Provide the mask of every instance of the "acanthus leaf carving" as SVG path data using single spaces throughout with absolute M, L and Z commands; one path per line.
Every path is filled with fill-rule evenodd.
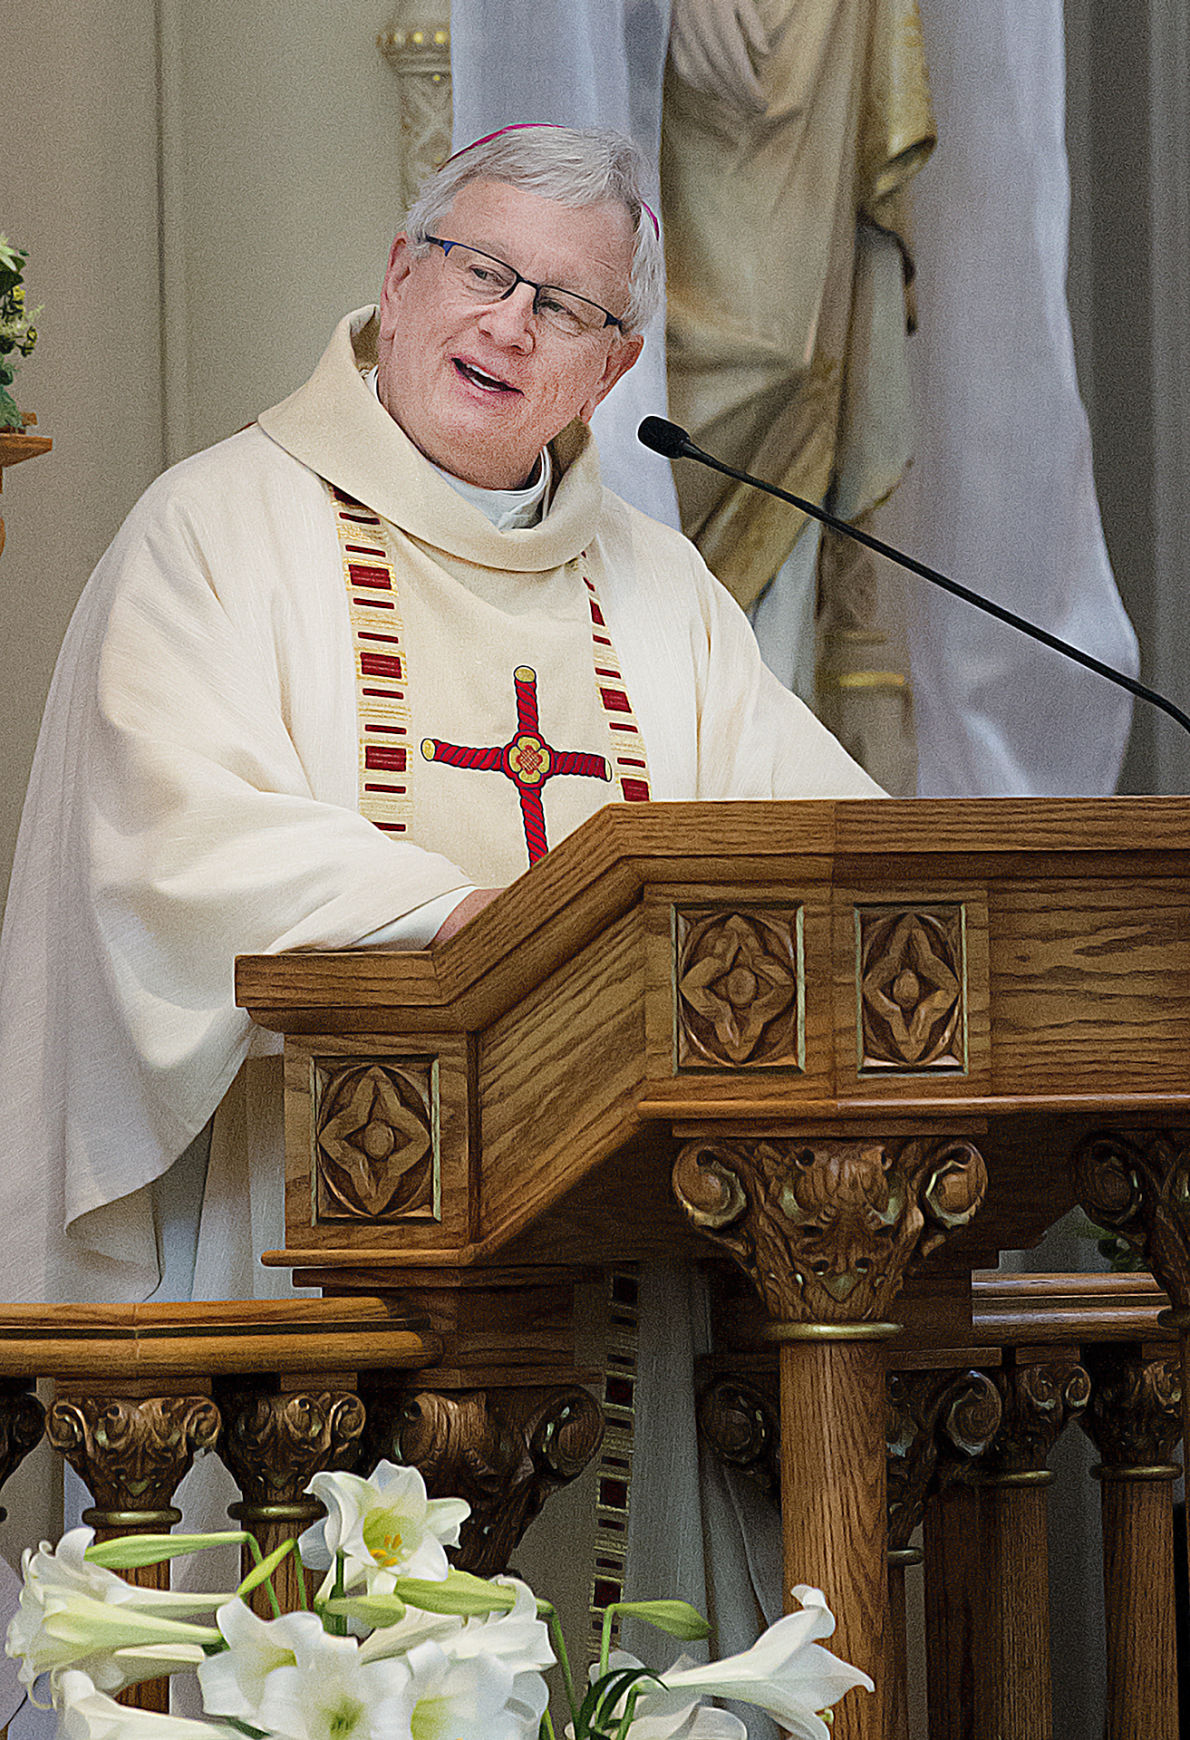
M 1182 1374 L 1180 1361 L 1174 1358 L 1145 1359 L 1134 1346 L 1096 1345 L 1083 1353 L 1093 1389 L 1090 1404 L 1078 1421 L 1098 1450 L 1106 1468 L 1171 1466 L 1182 1431 Z
M 969 1141 L 950 1137 L 899 1141 L 815 1139 L 812 1145 L 789 1139 L 695 1139 L 681 1148 L 671 1176 L 676 1197 L 693 1225 L 731 1255 L 756 1286 L 772 1316 L 783 1321 L 858 1322 L 881 1318 L 900 1288 L 906 1267 L 972 1219 L 987 1188 L 986 1166 L 977 1149 Z
M 889 1542 L 891 1550 L 906 1548 L 922 1517 L 928 1497 L 960 1468 L 986 1452 L 1002 1421 L 1002 1401 L 994 1382 L 983 1372 L 971 1370 L 960 1372 L 919 1371 L 892 1373 L 889 1378 L 888 1479 Z
M 77 1472 L 93 1496 L 97 1513 L 163 1513 L 171 1509 L 173 1494 L 198 1453 L 213 1449 L 221 1427 L 220 1411 L 209 1397 L 198 1395 L 138 1399 L 92 1394 L 55 1399 L 46 1416 L 46 1438 Z
M 0 1381 L 0 1489 L 4 1485 L 23 1459 L 40 1442 L 45 1426 L 45 1410 L 25 1379 Z M 0 1506 L 0 1521 L 8 1513 Z
M 1152 1132 L 1101 1130 L 1086 1137 L 1076 1149 L 1071 1163 L 1078 1201 L 1093 1221 L 1122 1236 L 1142 1255 L 1180 1313 L 1190 1310 L 1190 1132 L 1174 1130 Z
M 980 1472 L 993 1477 L 1043 1473 L 1049 1456 L 1063 1430 L 1086 1409 L 1091 1397 L 1091 1381 L 1085 1368 L 1070 1357 L 1044 1363 L 1002 1367 L 991 1374 L 1003 1402 L 1003 1421 L 985 1456 L 980 1459 Z
M 307 1485 L 315 1473 L 353 1469 L 358 1459 L 366 1421 L 361 1397 L 350 1391 L 283 1392 L 237 1380 L 219 1393 L 226 1424 L 219 1454 L 239 1486 L 243 1500 L 234 1513 L 250 1520 L 250 1513 L 260 1507 L 299 1506 L 304 1511 L 321 1510 L 317 1503 L 302 1499 Z
M 577 1477 L 599 1449 L 604 1429 L 603 1415 L 591 1394 L 576 1384 L 545 1389 L 487 1390 L 454 1395 L 415 1389 L 372 1397 L 369 1408 L 369 1450 L 374 1458 L 388 1457 L 411 1464 L 422 1473 L 430 1497 L 459 1496 L 471 1504 L 471 1514 L 461 1526 L 459 1546 L 452 1555 L 456 1567 L 484 1577 L 502 1573 L 526 1529 L 551 1494 Z

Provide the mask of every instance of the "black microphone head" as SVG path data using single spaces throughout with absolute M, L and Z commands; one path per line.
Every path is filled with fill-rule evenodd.
M 637 433 L 638 439 L 643 445 L 669 459 L 681 457 L 687 453 L 691 444 L 688 434 L 684 429 L 669 420 L 655 416 L 648 416 L 640 423 Z

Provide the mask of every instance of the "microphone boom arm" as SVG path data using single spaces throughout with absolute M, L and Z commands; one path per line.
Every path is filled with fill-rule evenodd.
M 691 457 L 734 480 L 750 484 L 791 505 L 835 531 L 855 541 L 1050 648 L 1074 659 L 1079 664 L 1158 707 L 1190 733 L 1190 717 L 1164 696 L 1003 607 L 837 517 L 821 507 L 722 462 L 699 448 L 679 426 L 651 417 L 641 426 L 641 443 L 670 457 Z M 660 425 L 656 432 L 650 427 L 650 439 L 643 439 L 645 425 Z

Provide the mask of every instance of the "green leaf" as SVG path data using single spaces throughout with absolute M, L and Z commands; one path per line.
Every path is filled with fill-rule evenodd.
M 468 1573 L 451 1570 L 445 1580 L 397 1578 L 394 1591 L 409 1605 L 430 1612 L 467 1616 L 510 1610 L 515 1604 L 515 1592 Z
M 710 1624 L 693 1606 L 680 1600 L 664 1599 L 665 1600 L 620 1602 L 614 1604 L 614 1609 L 619 1615 L 637 1618 L 674 1637 L 683 1640 L 702 1640 L 710 1635 Z
M 219 1546 L 242 1544 L 244 1531 L 223 1531 L 218 1533 L 189 1535 L 153 1534 L 125 1536 L 103 1543 L 94 1543 L 85 1550 L 84 1557 L 87 1561 L 114 1570 L 144 1567 Z

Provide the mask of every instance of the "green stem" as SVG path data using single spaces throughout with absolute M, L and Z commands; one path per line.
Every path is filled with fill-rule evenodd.
M 549 1614 L 548 1627 L 562 1673 L 564 1686 L 572 1721 L 577 1721 L 579 1708 L 572 1672 L 557 1610 L 551 1607 Z

